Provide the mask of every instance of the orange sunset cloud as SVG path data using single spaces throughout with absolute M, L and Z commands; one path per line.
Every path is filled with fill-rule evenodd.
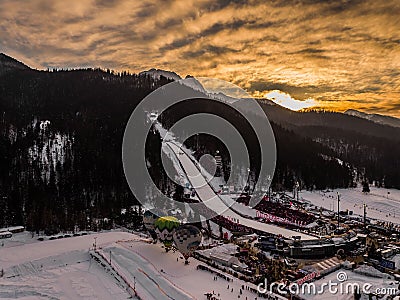
M 15 57 L 37 68 L 71 68 L 91 66 L 136 72 L 151 68 L 172 70 L 182 75 L 215 77 L 235 83 L 256 97 L 262 97 L 276 93 L 275 101 L 289 104 L 295 109 L 299 108 L 320 107 L 341 111 L 351 108 L 372 112 L 400 116 L 400 1 L 323 1 L 309 0 L 289 1 L 285 0 L 263 1 L 215 1 L 209 0 L 193 1 L 131 1 L 127 0 L 103 1 L 68 1 L 30 0 L 24 1 L 0 0 L 0 51 Z

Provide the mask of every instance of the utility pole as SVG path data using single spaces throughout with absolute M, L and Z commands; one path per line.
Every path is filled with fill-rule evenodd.
M 363 220 L 364 224 L 364 230 L 366 230 L 366 217 L 367 213 L 366 208 L 367 210 L 367 206 L 364 202 L 363 208 L 364 208 Z
M 293 199 L 295 199 L 296 195 L 296 183 L 293 187 Z
M 269 202 L 271 199 L 271 177 L 269 174 L 267 177 L 268 187 L 268 189 L 267 194 Z
M 111 249 L 109 253 L 110 253 L 110 267 L 112 264 L 112 260 L 111 256 L 112 254 Z
M 338 215 L 338 231 L 340 227 L 340 195 L 338 191 L 337 193 L 337 199 Z

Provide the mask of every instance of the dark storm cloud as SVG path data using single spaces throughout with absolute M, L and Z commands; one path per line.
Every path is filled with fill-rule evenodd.
M 186 51 L 182 53 L 182 57 L 186 59 L 197 58 L 206 54 L 213 55 L 223 55 L 231 53 L 240 52 L 240 50 L 236 50 L 228 47 L 219 47 L 210 45 L 206 45 L 202 47 L 202 48 L 195 51 Z
M 117 6 L 122 0 L 95 0 L 95 5 L 101 7 L 108 7 L 108 8 Z
M 164 47 L 160 48 L 160 51 L 166 51 L 184 47 L 184 46 L 192 44 L 194 41 L 200 38 L 209 36 L 213 36 L 222 31 L 227 29 L 234 30 L 238 28 L 239 28 L 247 23 L 247 21 L 241 20 L 237 20 L 227 23 L 216 23 L 197 34 L 193 36 L 188 36 L 184 38 L 175 40 L 171 43 L 164 46 Z
M 310 94 L 315 94 L 328 92 L 334 90 L 334 87 L 330 86 L 317 86 L 311 85 L 297 86 L 284 83 L 271 82 L 261 81 L 252 81 L 248 90 L 252 92 L 256 91 L 273 90 L 280 90 L 290 94 L 299 99 L 308 98 Z
M 301 50 L 300 50 L 296 52 L 293 52 L 299 54 L 297 53 L 304 54 L 302 53 L 309 54 L 319 54 L 324 53 L 327 51 L 325 50 L 314 48 L 306 48 Z

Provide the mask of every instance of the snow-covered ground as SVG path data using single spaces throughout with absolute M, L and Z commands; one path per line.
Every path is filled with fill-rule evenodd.
M 256 217 L 257 213 L 256 214 L 257 210 L 253 208 L 252 208 L 241 203 L 236 202 L 236 200 L 232 197 L 236 197 L 239 195 L 224 194 L 219 196 L 221 197 L 220 198 L 230 207 L 235 211 L 236 211 L 242 214 L 253 218 Z
M 107 245 L 119 240 L 132 240 L 133 234 L 121 232 L 107 232 L 84 236 L 67 238 L 49 241 L 37 241 L 37 237 L 33 238 L 27 233 L 19 233 L 14 235 L 12 240 L 4 240 L 4 246 L 0 248 L 0 269 L 4 269 L 4 276 L 0 280 L 0 299 L 126 299 L 130 296 L 125 290 L 123 285 L 119 283 L 99 265 L 90 258 L 88 249 L 93 246 L 95 236 L 99 246 Z
M 197 270 L 197 266 L 201 263 L 191 257 L 189 266 L 184 264 L 184 260 L 180 253 L 171 251 L 166 253 L 160 243 L 156 244 L 149 243 L 138 235 L 117 231 L 112 231 L 88 235 L 41 242 L 25 233 L 14 234 L 14 239 L 19 239 L 18 243 L 5 240 L 4 246 L 0 248 L 0 269 L 4 269 L 4 276 L 0 280 L 0 299 L 126 299 L 130 297 L 123 282 L 118 282 L 109 269 L 109 266 L 103 267 L 89 256 L 89 250 L 93 245 L 95 239 L 99 250 L 108 261 L 111 252 L 111 264 L 117 272 L 129 281 L 131 286 L 135 286 L 141 299 L 205 299 L 205 293 L 214 292 L 217 299 L 233 299 L 238 297 L 240 288 L 245 282 L 230 276 L 233 281 L 227 281 L 207 271 Z M 247 290 L 243 290 L 242 299 L 253 299 L 256 295 Z
M 18 264 L 6 270 L 5 276 L 16 276 L 14 277 L 0 279 L 0 298 L 3 299 L 127 299 L 129 295 L 125 291 L 122 287 L 97 264 L 89 259 L 87 251 L 74 251 L 48 257 L 38 260 L 30 262 Z
M 370 193 L 362 193 L 362 187 L 356 187 L 358 188 L 332 190 L 326 191 L 303 191 L 299 192 L 300 199 L 310 201 L 313 205 L 327 209 L 337 211 L 337 191 L 340 195 L 340 209 L 352 211 L 356 214 L 362 216 L 364 202 L 367 206 L 367 217 L 371 218 L 400 224 L 400 190 L 370 187 Z
M 136 286 L 140 297 L 142 292 L 145 296 L 144 299 L 206 299 L 204 294 L 214 292 L 218 299 L 237 299 L 242 285 L 250 285 L 245 282 L 231 276 L 229 276 L 233 281 L 229 282 L 219 277 L 214 281 L 215 275 L 207 271 L 197 270 L 197 266 L 202 263 L 192 258 L 189 259 L 189 265 L 184 265 L 184 260 L 180 253 L 171 251 L 167 254 L 160 244 L 148 244 L 143 242 L 131 241 L 129 242 L 120 242 L 111 247 L 103 249 L 105 253 L 112 252 L 112 261 L 116 263 L 130 278 L 136 277 Z M 253 299 L 257 296 L 250 291 L 244 290 L 241 299 Z

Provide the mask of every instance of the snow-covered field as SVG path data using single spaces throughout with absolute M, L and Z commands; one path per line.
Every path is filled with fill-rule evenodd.
M 119 240 L 131 239 L 133 235 L 122 232 L 108 232 L 97 234 L 40 242 L 26 233 L 15 234 L 12 241 L 4 240 L 4 246 L 0 248 L 0 268 L 4 270 L 4 276 L 0 280 L 0 299 L 127 299 L 129 295 L 120 284 L 99 265 L 90 258 L 88 250 L 93 244 L 95 236 L 99 245 L 107 245 Z
M 112 252 L 112 260 L 133 280 L 134 275 L 136 278 L 136 284 L 139 296 L 144 296 L 143 299 L 206 299 L 204 294 L 214 292 L 218 299 L 237 299 L 242 285 L 248 285 L 248 284 L 231 276 L 228 276 L 234 280 L 229 282 L 221 278 L 214 280 L 215 275 L 209 272 L 196 269 L 199 264 L 204 264 L 192 258 L 189 259 L 189 265 L 184 265 L 184 260 L 180 253 L 171 251 L 167 253 L 159 244 L 148 244 L 141 242 L 132 241 L 128 242 L 120 242 L 111 247 L 103 249 L 105 253 Z M 240 299 L 254 299 L 257 295 L 244 289 Z
M 124 285 L 116 280 L 107 269 L 102 267 L 89 256 L 89 248 L 93 247 L 95 238 L 98 247 L 105 257 L 109 258 L 111 253 L 112 266 L 122 275 L 129 280 L 132 286 L 135 284 L 139 295 L 142 299 L 205 299 L 204 293 L 213 292 L 220 299 L 234 299 L 238 297 L 241 286 L 248 284 L 230 276 L 233 281 L 227 281 L 219 277 L 215 280 L 215 275 L 207 271 L 197 270 L 197 266 L 202 263 L 192 258 L 189 265 L 185 265 L 182 257 L 179 252 L 165 252 L 160 243 L 156 244 L 150 244 L 137 235 L 118 231 L 112 231 L 84 236 L 67 238 L 56 240 L 39 242 L 27 233 L 19 233 L 14 235 L 12 239 L 4 240 L 4 245 L 0 249 L 0 268 L 4 270 L 4 277 L 0 279 L 0 299 L 128 299 L 129 295 L 126 291 Z M 363 283 L 367 282 L 376 287 L 393 287 L 393 281 L 367 277 L 349 272 L 349 280 Z M 245 289 L 240 299 L 254 299 L 256 295 Z M 335 273 L 317 282 L 322 283 L 330 279 L 334 280 Z M 331 299 L 343 299 L 347 297 L 333 298 Z M 327 293 L 322 297 L 329 297 Z M 307 298 L 315 299 L 311 295 Z
M 68 238 L 40 242 L 25 233 L 14 234 L 13 241 L 5 240 L 4 246 L 0 248 L 0 269 L 4 269 L 4 276 L 0 280 L 0 299 L 126 299 L 130 297 L 125 288 L 124 284 L 117 281 L 108 270 L 89 257 L 89 248 L 93 247 L 94 240 L 96 236 L 98 250 L 108 259 L 111 253 L 112 266 L 124 277 L 130 281 L 131 286 L 135 285 L 139 296 L 143 299 L 205 299 L 205 293 L 212 292 L 221 299 L 232 299 L 238 297 L 240 288 L 247 283 L 232 277 L 233 281 L 229 282 L 221 278 L 214 279 L 215 274 L 209 272 L 195 269 L 200 262 L 191 257 L 189 265 L 185 265 L 180 253 L 171 251 L 167 254 L 160 244 L 150 244 L 137 235 L 124 232 L 114 231 Z M 254 299 L 255 295 L 251 291 L 244 290 L 241 298 Z M 17 244 L 15 239 L 20 239 Z
M 119 283 L 108 270 L 89 257 L 89 250 L 93 245 L 95 238 L 97 245 L 104 257 L 109 258 L 111 253 L 112 266 L 136 288 L 141 299 L 205 299 L 204 293 L 214 292 L 218 299 L 237 299 L 241 285 L 249 285 L 242 281 L 230 276 L 233 281 L 227 281 L 207 271 L 197 270 L 197 266 L 202 263 L 192 258 L 189 265 L 184 265 L 184 260 L 179 252 L 165 252 L 160 243 L 156 244 L 150 244 L 138 235 L 117 231 L 112 231 L 84 236 L 67 238 L 56 240 L 39 242 L 27 233 L 19 233 L 14 235 L 13 240 L 4 240 L 4 245 L 0 249 L 0 268 L 4 270 L 4 277 L 0 279 L 0 299 L 128 299 L 129 295 L 126 291 L 123 283 Z M 376 286 L 393 286 L 393 281 L 367 277 L 359 274 L 351 273 L 349 279 L 359 282 L 369 282 Z M 253 299 L 257 296 L 244 288 L 241 299 Z M 329 280 L 329 276 L 322 280 Z
M 363 214 L 363 204 L 367 204 L 367 217 L 371 218 L 395 223 L 400 224 L 400 190 L 370 187 L 370 193 L 364 194 L 361 187 L 356 188 L 331 190 L 327 191 L 303 191 L 299 192 L 300 199 L 308 200 L 314 205 L 332 210 L 337 211 L 337 191 L 340 195 L 340 209 L 352 211 L 356 214 L 362 216 Z

